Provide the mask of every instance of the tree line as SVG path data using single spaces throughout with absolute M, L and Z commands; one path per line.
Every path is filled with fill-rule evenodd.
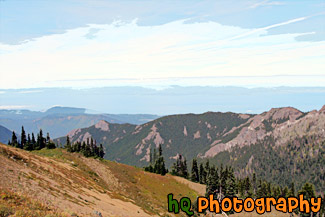
M 12 133 L 12 138 L 8 141 L 8 145 L 29 151 L 38 150 L 45 148 L 50 149 L 54 149 L 58 147 L 55 144 L 51 139 L 49 133 L 44 138 L 42 128 L 37 134 L 36 139 L 34 133 L 28 134 L 26 135 L 23 125 L 22 127 L 21 134 L 19 139 L 14 131 Z M 104 149 L 101 143 L 98 147 L 96 144 L 96 140 L 90 139 L 88 138 L 86 142 L 84 140 L 82 143 L 78 141 L 72 144 L 71 144 L 70 140 L 68 135 L 64 147 L 68 152 L 77 152 L 81 153 L 86 157 L 96 157 L 103 158 L 105 154 Z
M 225 166 L 221 165 L 219 168 L 210 164 L 207 160 L 205 164 L 200 163 L 198 167 L 198 160 L 193 158 L 192 163 L 191 171 L 189 174 L 186 158 L 181 155 L 178 155 L 176 161 L 171 168 L 170 174 L 182 177 L 198 183 L 205 184 L 206 186 L 206 196 L 213 194 L 216 199 L 221 200 L 225 197 L 231 198 L 236 197 L 243 199 L 248 197 L 252 198 L 271 197 L 277 198 L 282 197 L 286 198 L 291 197 L 296 197 L 300 194 L 303 194 L 305 199 L 309 200 L 313 197 L 322 197 L 322 208 L 318 215 L 322 216 L 325 214 L 324 195 L 316 195 L 315 189 L 314 185 L 307 182 L 302 186 L 300 190 L 296 190 L 294 182 L 293 182 L 288 186 L 283 186 L 258 178 L 255 173 L 250 177 L 248 176 L 241 178 L 235 176 L 234 169 L 230 166 Z M 165 167 L 164 159 L 162 155 L 162 149 L 160 144 L 157 152 L 156 148 L 150 154 L 150 165 L 144 168 L 147 171 L 164 175 L 169 171 Z M 298 208 L 294 212 L 300 216 L 305 217 L 314 216 L 318 213 L 299 213 Z M 233 213 L 232 211 L 227 214 Z M 165 171 L 162 174 L 161 171 Z
M 43 132 L 41 128 L 38 134 L 36 140 L 33 132 L 31 135 L 27 133 L 27 137 L 23 125 L 22 127 L 20 139 L 20 141 L 17 137 L 14 131 L 12 132 L 12 136 L 11 140 L 8 141 L 8 145 L 18 148 L 30 151 L 36 150 L 40 150 L 44 148 L 53 149 L 57 148 L 56 147 L 55 143 L 50 139 L 50 136 L 48 132 L 46 137 L 43 136 Z
M 105 154 L 104 149 L 102 144 L 99 145 L 99 148 L 96 144 L 96 140 L 94 141 L 92 137 L 89 143 L 89 138 L 88 137 L 86 143 L 84 140 L 82 143 L 78 141 L 72 144 L 71 144 L 69 136 L 68 137 L 67 135 L 65 148 L 66 148 L 68 152 L 76 152 L 81 153 L 86 157 L 96 157 L 103 158 Z
M 315 188 L 313 185 L 307 182 L 302 186 L 300 190 L 296 191 L 294 182 L 292 182 L 290 186 L 283 186 L 260 179 L 253 173 L 252 177 L 247 176 L 243 178 L 236 178 L 232 167 L 225 167 L 221 164 L 220 168 L 209 165 L 209 161 L 206 162 L 205 166 L 201 163 L 199 168 L 198 168 L 196 159 L 193 158 L 191 174 L 188 178 L 192 181 L 206 184 L 206 196 L 213 194 L 216 199 L 222 199 L 226 197 L 232 198 L 237 197 L 244 199 L 248 197 L 254 198 L 269 197 L 279 198 L 282 197 L 286 198 L 291 197 L 296 197 L 300 194 L 303 194 L 305 199 L 309 200 L 313 197 L 322 197 L 322 208 L 320 212 L 321 217 L 325 212 L 324 199 L 324 195 L 316 195 Z M 294 212 L 304 217 L 316 216 L 316 213 L 299 213 L 297 208 Z
M 158 152 L 156 148 L 150 151 L 150 157 L 149 162 L 150 162 L 149 166 L 144 167 L 144 170 L 150 172 L 158 174 L 164 175 L 169 172 L 168 171 L 165 166 L 165 162 L 163 157 L 162 154 L 162 149 L 161 145 L 159 145 L 158 150 Z

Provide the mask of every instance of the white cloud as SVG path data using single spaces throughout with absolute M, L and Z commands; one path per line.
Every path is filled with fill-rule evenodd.
M 33 106 L 27 105 L 0 105 L 0 109 L 5 109 L 9 110 L 14 109 L 26 109 L 31 107 Z
M 302 34 L 266 35 L 268 29 L 307 19 L 304 17 L 257 29 L 245 29 L 237 27 L 221 25 L 215 22 L 197 23 L 186 23 L 182 20 L 158 26 L 138 26 L 136 20 L 130 23 L 116 22 L 110 25 L 98 25 L 93 24 L 83 28 L 72 29 L 63 34 L 59 34 L 41 37 L 20 45 L 12 45 L 0 44 L 0 55 L 1 75 L 0 85 L 1 89 L 10 88 L 23 88 L 51 86 L 70 86 L 81 85 L 76 80 L 82 81 L 85 86 L 96 84 L 95 80 L 101 80 L 100 84 L 126 85 L 131 84 L 152 84 L 152 80 L 166 82 L 180 78 L 192 78 L 193 84 L 196 77 L 241 76 L 250 76 L 254 77 L 282 75 L 295 76 L 304 76 L 310 74 L 324 76 L 325 68 L 324 64 L 325 48 L 325 42 L 297 42 L 294 38 Z M 202 85 L 210 83 L 208 79 L 202 79 Z M 220 85 L 231 85 L 231 79 Z M 292 82 L 281 81 L 284 85 Z M 89 32 L 93 33 L 89 39 Z M 94 34 L 93 29 L 98 30 Z M 256 79 L 255 84 L 260 80 Z
M 259 0 L 259 1 L 249 6 L 249 8 L 255 9 L 255 8 L 263 6 L 274 6 L 285 5 L 285 3 L 283 2 L 275 1 L 271 1 L 267 0 L 261 1 Z
M 23 94 L 36 93 L 44 92 L 41 90 L 27 90 L 25 91 L 20 91 L 17 93 Z

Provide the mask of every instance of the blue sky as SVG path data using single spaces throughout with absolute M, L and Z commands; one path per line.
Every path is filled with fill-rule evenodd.
M 45 0 L 1 0 L 0 5 L 0 71 L 2 89 L 48 87 L 74 87 L 72 88 L 107 86 L 140 86 L 160 89 L 171 85 L 192 86 L 233 86 L 256 87 L 293 86 L 325 86 L 325 0 L 291 1 L 282 0 L 198 1 L 146 1 L 62 0 L 53 1 Z

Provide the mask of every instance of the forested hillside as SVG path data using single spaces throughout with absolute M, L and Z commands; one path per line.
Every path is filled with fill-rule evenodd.
M 236 175 L 251 175 L 254 171 L 260 176 L 280 184 L 288 184 L 294 178 L 299 183 L 309 180 L 316 185 L 318 191 L 324 189 L 323 184 L 318 184 L 324 180 L 323 156 L 324 150 L 325 126 L 325 107 L 318 111 L 304 113 L 292 107 L 285 108 L 278 108 L 256 115 L 229 113 L 218 113 L 210 112 L 202 114 L 190 114 L 166 116 L 142 125 L 128 125 L 112 124 L 102 120 L 92 127 L 81 129 L 76 129 L 68 134 L 72 143 L 78 141 L 84 141 L 92 137 L 99 143 L 103 143 L 106 154 L 105 158 L 132 165 L 141 166 L 147 166 L 153 149 L 161 145 L 163 150 L 166 165 L 169 169 L 181 154 L 188 162 L 197 157 L 200 162 L 209 159 L 217 164 L 233 165 Z M 65 143 L 67 138 L 63 137 L 55 141 L 61 144 Z

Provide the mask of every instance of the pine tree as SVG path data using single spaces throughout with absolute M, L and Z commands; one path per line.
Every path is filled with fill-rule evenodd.
M 307 199 L 309 201 L 312 199 L 310 198 L 316 197 L 315 190 L 313 185 L 309 183 L 305 183 L 302 187 L 298 194 L 299 196 L 299 194 L 303 194 L 304 195 L 304 199 Z M 313 214 L 314 217 L 316 213 L 307 213 L 309 214 L 305 213 L 302 213 L 302 216 L 305 217 L 313 216 L 311 215 Z
M 27 143 L 31 143 L 31 140 L 30 135 L 29 133 L 27 139 L 28 137 L 27 142 Z
M 50 136 L 48 131 L 47 133 L 46 142 L 49 143 L 50 141 Z
M 161 145 L 159 145 L 158 150 L 158 155 L 157 157 L 156 150 L 157 149 L 154 149 L 153 160 L 155 161 L 149 160 L 151 161 L 149 165 L 150 166 L 144 167 L 145 171 L 151 172 L 159 174 L 164 175 L 167 173 L 167 170 L 165 166 L 165 162 L 163 157 L 162 154 L 162 149 Z M 176 169 L 176 165 L 175 167 L 172 171 L 172 173 L 177 174 Z M 150 158 L 152 159 L 151 155 Z
M 15 147 L 19 146 L 18 145 L 17 137 L 14 131 L 12 133 L 11 145 Z
M 295 185 L 293 181 L 290 186 L 289 195 L 289 197 L 295 197 L 296 193 L 295 192 Z
M 103 146 L 104 145 L 100 144 L 99 152 L 99 156 L 100 158 L 104 158 L 105 153 L 104 150 Z
M 206 182 L 206 196 L 210 194 L 215 194 L 216 188 L 217 188 L 215 176 L 215 168 L 213 167 L 208 169 L 210 170 L 208 171 L 210 171 L 207 177 Z
M 257 185 L 256 180 L 256 175 L 254 171 L 252 181 L 253 191 L 255 195 L 256 193 L 257 186 L 255 185 Z
M 263 181 L 259 180 L 259 184 L 258 184 L 256 192 L 256 196 L 257 198 L 266 197 L 267 193 L 267 183 L 265 182 L 261 182 Z
M 24 146 L 25 146 L 27 141 L 26 136 L 26 134 L 23 126 L 22 125 L 21 138 L 21 143 L 20 148 L 24 148 Z
M 192 162 L 191 177 L 191 181 L 195 182 L 199 182 L 199 173 L 197 164 L 197 160 L 195 159 L 193 159 Z
M 185 157 L 184 159 L 182 169 L 182 175 L 184 178 L 188 178 L 188 174 L 187 161 Z
M 39 134 L 39 149 L 41 149 L 45 148 L 45 140 L 43 136 L 43 132 L 41 128 Z
M 238 181 L 238 188 L 240 197 L 243 198 L 245 197 L 245 191 L 244 180 L 240 179 Z
M 35 148 L 36 142 L 35 137 L 33 131 L 32 133 L 32 137 L 31 142 L 33 151 Z
M 28 138 L 26 144 L 24 145 L 24 149 L 29 151 L 33 150 L 33 146 L 30 136 L 30 134 L 28 134 Z
M 202 185 L 203 184 L 207 181 L 203 178 L 207 175 L 205 175 L 206 173 L 202 163 L 200 163 L 199 176 L 199 181 Z
M 220 185 L 221 187 L 220 192 L 224 195 L 226 194 L 228 185 L 227 186 L 228 173 L 228 169 L 227 165 L 225 169 L 223 169 L 223 165 L 221 163 L 220 172 Z
M 245 189 L 246 195 L 246 197 L 253 197 L 254 194 L 253 191 L 251 183 L 249 177 L 246 177 L 245 181 L 244 182 Z
M 72 152 L 72 148 L 70 143 L 70 139 L 69 136 L 67 136 L 66 141 L 66 143 L 65 148 L 66 148 L 68 152 Z
M 234 172 L 232 168 L 229 168 L 228 174 L 226 194 L 227 197 L 231 197 L 231 198 L 235 197 L 237 193 L 237 189 L 236 180 L 234 174 Z
M 202 175 L 204 175 L 203 180 L 204 178 L 204 184 L 206 182 L 207 178 L 210 173 L 210 164 L 208 159 L 205 165 L 205 173 Z
M 286 186 L 282 189 L 281 194 L 281 196 L 285 198 L 287 198 L 289 195 L 289 190 L 287 186 Z

